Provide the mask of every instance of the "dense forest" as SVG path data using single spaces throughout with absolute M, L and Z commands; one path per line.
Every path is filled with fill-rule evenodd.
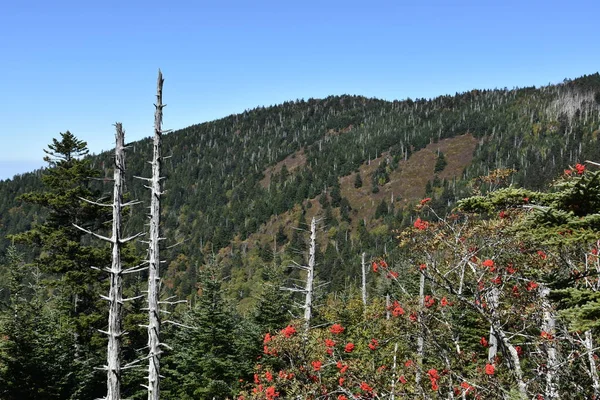
M 600 161 L 600 73 L 539 88 L 475 90 L 450 96 L 389 102 L 352 95 L 302 100 L 256 109 L 169 133 L 162 136 L 164 188 L 161 211 L 163 243 L 161 296 L 170 322 L 161 329 L 166 346 L 162 358 L 161 397 L 166 399 L 285 398 L 357 399 L 376 398 L 442 398 L 521 399 L 594 398 L 600 396 L 597 362 L 600 189 L 600 173 L 593 161 Z M 1 319 L 0 324 L 0 399 L 69 399 L 105 397 L 107 374 L 98 368 L 105 364 L 107 305 L 100 295 L 108 292 L 109 281 L 102 270 L 111 264 L 111 249 L 88 233 L 108 234 L 112 214 L 98 203 L 113 196 L 114 153 L 89 154 L 85 143 L 68 131 L 53 139 L 46 150 L 48 168 L 0 182 Z M 123 398 L 145 398 L 143 361 L 147 348 L 145 299 L 147 271 L 123 275 L 125 296 L 133 300 L 124 303 Z M 145 232 L 150 201 L 143 177 L 150 177 L 153 142 L 151 138 L 128 144 L 125 183 L 124 231 L 130 236 Z M 133 272 L 146 256 L 144 240 L 124 243 L 121 259 Z

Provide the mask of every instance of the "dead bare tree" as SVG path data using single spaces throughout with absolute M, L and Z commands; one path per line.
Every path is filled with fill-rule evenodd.
M 498 342 L 492 327 L 490 327 L 490 331 L 488 343 L 489 343 L 488 352 L 488 363 L 494 363 L 498 352 Z M 492 287 L 487 295 L 488 303 L 493 316 L 493 318 L 497 318 L 496 314 L 499 304 L 499 289 L 496 287 Z
M 304 309 L 305 329 L 307 332 L 310 327 L 310 323 L 312 315 L 313 288 L 314 284 L 314 273 L 316 249 L 316 220 L 313 216 L 311 223 L 311 230 L 309 254 L 309 260 L 307 270 L 307 275 L 305 291 L 306 293 Z
M 162 91 L 164 80 L 160 68 L 158 74 L 155 113 L 152 168 L 152 176 L 149 180 L 151 193 L 149 237 L 148 264 L 148 290 L 147 294 L 148 310 L 148 358 L 149 362 L 148 373 L 148 400 L 158 400 L 160 396 L 160 332 L 159 297 L 160 273 L 159 274 L 160 260 L 160 198 L 163 193 L 161 189 L 161 168 L 162 158 L 161 154 L 162 136 L 162 110 L 164 106 L 162 102 Z
M 415 376 L 415 381 L 418 388 L 421 382 L 421 372 L 423 368 L 424 348 L 424 339 L 425 331 L 423 323 L 423 319 L 425 283 L 425 274 L 422 270 L 420 274 L 419 295 L 419 310 L 417 314 L 418 315 L 419 331 L 417 339 L 417 365 L 418 367 Z
M 556 375 L 558 367 L 557 352 L 555 341 L 549 341 L 545 343 L 546 355 L 546 377 L 545 398 L 550 399 L 555 399 L 559 398 L 557 379 Z M 550 288 L 544 284 L 540 284 L 540 294 L 542 313 L 542 330 L 553 335 L 555 334 L 556 319 L 553 308 L 548 299 L 550 292 Z
M 309 256 L 308 265 L 295 265 L 296 268 L 306 271 L 307 275 L 304 287 L 295 286 L 293 287 L 283 287 L 280 289 L 304 294 L 305 296 L 304 304 L 299 306 L 304 309 L 305 333 L 306 334 L 310 328 L 310 323 L 312 315 L 314 287 L 314 280 L 316 248 L 316 226 L 317 222 L 315 217 L 313 217 L 311 222 Z
M 110 281 L 109 296 L 100 296 L 109 302 L 108 330 L 102 332 L 108 336 L 107 355 L 107 365 L 103 367 L 107 372 L 107 393 L 106 400 L 121 400 L 120 388 L 122 367 L 121 362 L 121 351 L 122 337 L 123 303 L 129 299 L 123 299 L 122 294 L 123 289 L 122 280 L 123 274 L 140 271 L 145 268 L 133 267 L 123 271 L 121 260 L 121 250 L 123 244 L 140 236 L 139 234 L 126 238 L 122 238 L 122 228 L 121 213 L 122 209 L 138 202 L 123 203 L 123 178 L 125 169 L 124 142 L 124 133 L 121 123 L 116 123 L 115 167 L 114 171 L 113 200 L 112 204 L 104 204 L 85 199 L 81 200 L 97 205 L 113 208 L 112 223 L 112 234 L 110 238 L 95 233 L 76 225 L 77 228 L 98 238 L 111 243 L 112 247 L 112 258 L 111 267 L 104 270 L 110 273 Z
M 600 380 L 598 376 L 597 368 L 595 359 L 594 354 L 594 348 L 592 334 L 590 330 L 585 330 L 585 340 L 583 341 L 586 352 L 588 357 L 589 367 L 589 373 L 592 380 L 592 384 L 594 396 L 598 396 L 600 393 Z
M 366 277 L 366 268 L 367 270 L 366 261 L 366 254 L 364 251 L 361 256 L 362 279 L 362 298 L 363 306 L 366 313 L 367 303 L 367 298 Z
M 120 388 L 121 368 L 120 362 L 122 325 L 122 269 L 120 253 L 121 249 L 121 208 L 123 193 L 122 176 L 125 170 L 124 149 L 124 136 L 122 125 L 117 123 L 116 130 L 115 163 L 113 197 L 113 209 L 112 260 L 110 278 L 110 287 L 108 299 L 109 307 L 107 361 L 107 400 L 120 400 Z

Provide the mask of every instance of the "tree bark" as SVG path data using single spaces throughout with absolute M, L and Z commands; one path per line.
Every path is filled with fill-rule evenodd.
M 514 375 L 516 380 L 520 398 L 522 400 L 528 400 L 527 390 L 527 386 L 523 378 L 523 374 L 518 353 L 515 347 L 511 344 L 509 339 L 506 334 L 502 329 L 497 321 L 494 321 L 492 325 L 496 336 L 503 344 L 508 350 L 512 361 L 512 367 Z
M 160 198 L 162 194 L 161 189 L 161 168 L 162 158 L 161 154 L 162 136 L 162 110 L 164 106 L 162 102 L 162 89 L 164 80 L 160 69 L 158 75 L 155 114 L 152 167 L 151 190 L 148 266 L 148 314 L 149 318 L 148 331 L 149 366 L 148 371 L 148 400 L 158 400 L 160 396 L 160 327 L 159 302 L 159 291 L 160 275 L 159 271 L 160 261 Z
M 420 385 L 421 379 L 421 373 L 423 365 L 424 347 L 424 330 L 423 323 L 424 301 L 425 275 L 423 271 L 421 271 L 420 279 L 419 292 L 419 308 L 418 315 L 419 333 L 417 339 L 417 370 L 415 375 L 415 379 L 417 387 L 421 386 Z
M 313 216 L 311 223 L 311 232 L 310 241 L 309 258 L 307 271 L 307 275 L 305 291 L 304 319 L 305 321 L 305 332 L 309 331 L 312 312 L 312 300 L 313 296 L 314 274 L 315 261 L 316 249 L 316 220 Z
M 363 305 L 366 312 L 367 302 L 367 298 L 366 277 L 366 253 L 364 252 L 363 251 L 361 259 L 362 275 L 362 297 Z
M 590 371 L 590 375 L 592 379 L 592 385 L 594 393 L 595 398 L 599 398 L 597 397 L 600 396 L 600 382 L 594 357 L 594 353 L 593 340 L 592 334 L 590 330 L 585 330 L 585 338 L 584 345 L 586 349 L 587 353 Z
M 546 381 L 545 398 L 550 400 L 559 398 L 558 393 L 558 389 L 556 379 L 556 370 L 558 366 L 556 345 L 553 337 L 555 333 L 556 318 L 547 297 L 550 293 L 550 289 L 544 285 L 540 285 L 541 306 L 543 315 L 542 330 L 552 335 L 552 338 L 545 342 L 547 360 L 546 363 Z
M 391 400 L 395 400 L 395 387 L 397 379 L 397 360 L 398 342 L 396 342 L 394 346 L 394 354 L 393 359 L 392 374 L 391 389 L 390 398 Z
M 494 363 L 498 350 L 498 341 L 494 332 L 493 327 L 490 326 L 488 357 L 488 362 Z M 491 310 L 493 319 L 497 319 L 497 310 L 499 303 L 499 292 L 498 288 L 493 287 L 488 295 L 488 300 L 489 306 Z
M 121 366 L 122 311 L 122 282 L 121 243 L 122 238 L 121 213 L 123 201 L 123 177 L 125 169 L 124 142 L 124 134 L 121 123 L 116 123 L 115 165 L 114 172 L 112 237 L 112 261 L 110 273 L 109 306 L 107 360 L 107 400 L 120 400 Z

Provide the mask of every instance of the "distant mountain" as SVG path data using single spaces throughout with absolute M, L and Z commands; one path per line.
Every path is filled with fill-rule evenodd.
M 292 101 L 266 108 L 261 107 L 214 121 L 188 127 L 164 136 L 166 194 L 163 208 L 165 235 L 171 244 L 183 242 L 169 250 L 166 278 L 167 287 L 184 295 L 194 289 L 195 270 L 205 254 L 221 252 L 224 277 L 228 278 L 232 296 L 243 302 L 252 294 L 254 284 L 262 279 L 259 272 L 266 263 L 301 259 L 304 237 L 299 229 L 313 214 L 323 218 L 318 258 L 321 263 L 321 279 L 331 282 L 331 290 L 344 285 L 357 271 L 358 255 L 364 250 L 373 255 L 392 251 L 396 243 L 391 232 L 411 223 L 411 209 L 422 197 L 431 197 L 434 209 L 443 215 L 457 199 L 471 193 L 469 181 L 494 169 L 509 168 L 516 170 L 510 182 L 532 189 L 543 188 L 565 168 L 583 160 L 600 160 L 600 75 L 596 73 L 556 85 L 510 89 L 475 90 L 450 96 L 392 102 L 350 95 Z M 35 209 L 18 201 L 18 194 L 42 189 L 37 171 L 0 182 L 0 236 L 28 229 L 31 223 L 39 218 Z M 149 176 L 150 141 L 146 139 L 131 144 L 127 161 L 130 198 L 147 200 L 148 193 L 134 176 Z M 132 212 L 126 229 L 132 233 L 143 228 L 145 207 L 139 206 Z M 111 152 L 93 156 L 93 163 L 108 177 L 112 176 Z M 3 239 L 0 249 L 5 249 L 9 242 Z

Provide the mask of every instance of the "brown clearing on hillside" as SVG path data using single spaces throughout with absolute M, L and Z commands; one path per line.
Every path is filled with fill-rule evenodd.
M 363 164 L 359 169 L 363 183 L 361 188 L 354 188 L 355 173 L 341 178 L 341 188 L 342 196 L 348 199 L 354 212 L 352 216 L 353 220 L 371 219 L 378 204 L 384 199 L 389 203 L 393 196 L 395 210 L 408 204 L 424 198 L 427 182 L 434 179 L 434 171 L 438 150 L 444 153 L 447 163 L 446 168 L 437 175 L 441 179 L 460 178 L 464 169 L 471 163 L 478 140 L 468 133 L 457 137 L 440 140 L 436 143 L 431 143 L 425 148 L 413 153 L 408 160 L 401 160 L 397 168 L 390 173 L 390 181 L 381 187 L 378 193 L 371 193 L 371 176 L 380 163 L 391 157 L 390 153 L 385 153 L 380 157 L 367 164 Z
M 303 148 L 298 151 L 288 156 L 283 160 L 274 165 L 269 167 L 264 171 L 263 170 L 264 177 L 259 183 L 263 188 L 267 188 L 270 184 L 272 175 L 279 173 L 284 165 L 285 165 L 289 172 L 291 172 L 296 169 L 306 164 L 307 159 Z
M 440 179 L 447 179 L 460 178 L 464 170 L 472 161 L 474 151 L 479 141 L 468 133 L 457 137 L 441 140 L 436 143 L 431 143 L 427 147 L 412 154 L 409 159 L 400 161 L 399 166 L 390 175 L 390 182 L 380 187 L 380 191 L 375 194 L 371 192 L 371 175 L 386 157 L 391 157 L 388 151 L 378 158 L 360 166 L 359 171 L 364 185 L 360 188 L 354 188 L 355 172 L 340 179 L 342 197 L 347 197 L 352 209 L 351 216 L 354 229 L 362 219 L 371 220 L 378 204 L 384 199 L 389 203 L 393 194 L 394 200 L 394 206 L 396 210 L 411 202 L 416 202 L 424 197 L 427 182 L 434 179 L 434 171 L 438 150 L 443 152 L 447 161 L 447 166 L 438 175 Z M 255 242 L 271 243 L 280 226 L 284 227 L 285 234 L 291 239 L 295 223 L 301 210 L 298 205 L 294 209 L 280 215 L 271 217 L 269 221 L 246 240 L 250 249 Z M 322 216 L 322 208 L 317 198 L 305 200 L 304 205 L 306 209 L 306 220 L 310 220 L 314 216 Z M 276 166 L 272 167 L 274 171 L 280 171 L 285 161 L 294 158 L 290 156 Z M 302 153 L 303 162 L 297 164 L 296 168 L 305 163 L 307 157 Z M 321 234 L 320 241 L 327 242 L 326 236 Z M 335 210 L 334 215 L 339 216 L 339 211 Z M 308 201 L 312 207 L 306 208 Z M 290 170 L 289 164 L 285 163 Z M 398 197 L 402 200 L 397 201 Z

